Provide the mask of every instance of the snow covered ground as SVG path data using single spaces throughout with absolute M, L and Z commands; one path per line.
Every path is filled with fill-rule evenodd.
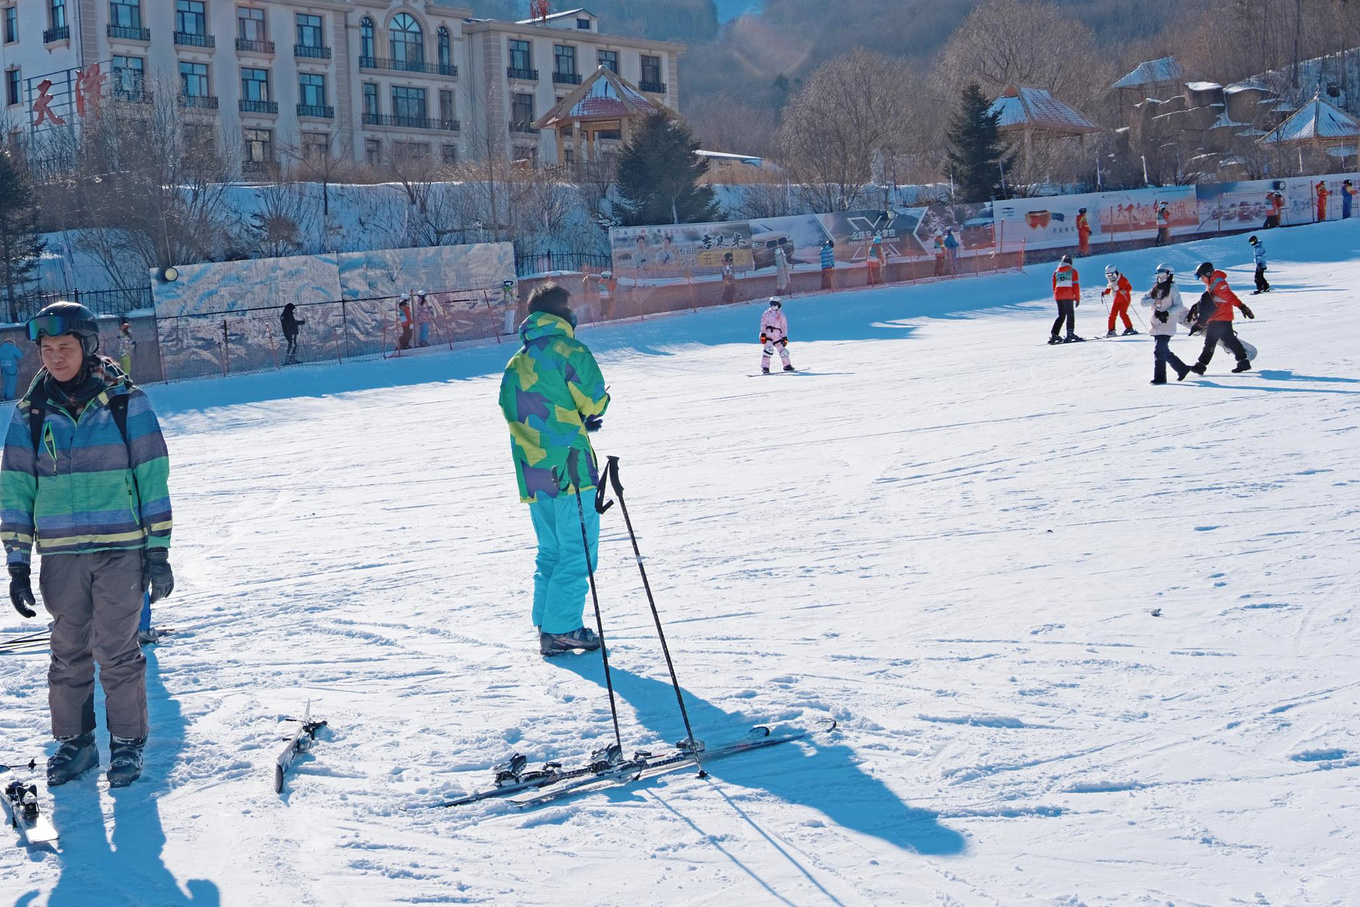
M 496 802 L 446 811 L 418 806 L 489 782 L 487 766 L 512 752 L 573 763 L 613 737 L 598 656 L 540 660 L 529 620 L 533 532 L 517 495 L 495 389 L 509 346 L 151 387 L 172 447 L 177 589 L 157 618 L 184 631 L 148 655 L 153 733 L 144 780 L 114 795 L 92 777 L 44 795 L 63 837 L 60 852 L 0 847 L 0 895 L 19 905 L 562 903 L 619 904 L 1300 905 L 1356 903 L 1360 825 L 1357 636 L 1360 377 L 1353 290 L 1360 282 L 1360 225 L 1333 224 L 1266 233 L 1277 292 L 1249 299 L 1259 316 L 1240 330 L 1262 350 L 1255 372 L 1235 376 L 1221 353 L 1205 378 L 1151 388 L 1152 343 L 1143 337 L 1048 348 L 1048 266 L 967 281 L 795 299 L 787 303 L 797 375 L 757 377 L 757 304 L 586 330 L 615 396 L 597 447 L 621 457 L 628 502 L 698 735 L 716 743 L 759 723 L 840 722 L 833 734 L 713 764 L 707 781 L 687 771 L 522 812 Z M 618 508 L 604 516 L 598 581 L 627 748 L 659 747 L 684 735 Z M 0 761 L 12 764 L 46 753 L 45 655 L 0 656 Z M 1089 288 L 1109 259 L 1145 288 L 1157 260 L 1171 261 L 1186 286 L 1200 258 L 1215 258 L 1237 288 L 1250 287 L 1249 247 L 1242 237 L 1079 261 Z M 330 724 L 278 797 L 271 790 L 272 760 L 307 700 Z M 1088 291 L 1078 331 L 1103 334 L 1101 302 Z M 1189 359 L 1199 344 L 1180 335 L 1172 347 Z

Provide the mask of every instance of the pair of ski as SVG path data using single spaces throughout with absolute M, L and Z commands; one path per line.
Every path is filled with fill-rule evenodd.
M 828 733 L 837 727 L 833 718 L 826 726 L 812 730 L 797 728 L 776 732 L 765 726 L 753 727 L 744 737 L 719 746 L 709 747 L 697 740 L 692 748 L 687 741 L 682 741 L 672 750 L 658 754 L 639 750 L 632 758 L 624 759 L 616 743 L 594 754 L 588 765 L 564 770 L 559 763 L 550 762 L 535 770 L 526 771 L 527 758 L 519 754 L 513 755 L 509 761 L 496 767 L 495 786 L 456 798 L 429 804 L 433 808 L 457 807 L 495 798 L 509 798 L 513 805 L 520 808 L 539 806 L 599 786 L 633 782 L 645 776 L 654 776 L 688 765 L 700 766 L 714 760 L 803 739 L 815 733 Z M 531 791 L 543 791 L 531 797 L 514 800 L 515 795 Z
M 298 755 L 309 752 L 315 741 L 317 731 L 328 724 L 326 720 L 312 720 L 310 712 L 311 701 L 309 699 L 302 719 L 288 719 L 298 721 L 298 726 L 292 736 L 288 740 L 288 744 L 276 759 L 274 778 L 274 788 L 276 793 L 283 793 L 285 774 Z
M 50 631 L 42 631 L 34 633 L 0 640 L 0 654 L 24 654 L 44 650 L 50 646 Z M 162 638 L 176 632 L 175 628 L 156 628 L 148 633 L 152 637 L 144 642 L 157 642 Z
M 3 803 L 8 821 L 19 833 L 27 845 L 55 844 L 58 840 L 58 834 L 51 822 L 41 811 L 38 804 L 37 789 L 36 784 L 27 784 L 16 780 L 8 783 L 4 789 Z M 8 770 L 8 766 L 0 766 L 0 769 Z M 37 763 L 30 763 L 30 768 L 34 768 Z

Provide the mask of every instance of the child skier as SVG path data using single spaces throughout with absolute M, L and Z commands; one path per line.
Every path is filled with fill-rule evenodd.
M 1124 336 L 1139 334 L 1133 327 L 1128 312 L 1131 299 L 1131 283 L 1112 265 L 1106 265 L 1105 272 L 1107 287 L 1101 292 L 1109 305 L 1109 312 L 1106 337 L 1116 337 L 1116 318 L 1121 318 L 1125 326 Z
M 782 299 L 778 296 L 772 296 L 769 301 L 769 307 L 762 315 L 760 325 L 760 341 L 763 347 L 763 353 L 761 361 L 761 372 L 768 375 L 771 358 L 777 347 L 785 371 L 794 371 L 787 348 L 788 342 L 788 326 L 786 317 L 782 311 Z
M 1178 323 L 1184 322 L 1188 316 L 1175 283 L 1172 268 L 1167 264 L 1158 264 L 1154 285 L 1141 299 L 1142 306 L 1154 308 L 1149 321 L 1149 331 L 1155 340 L 1153 385 L 1167 384 L 1166 367 L 1169 362 L 1177 374 L 1178 381 L 1183 380 L 1191 369 L 1169 349 L 1169 340 L 1175 335 Z
M 1251 295 L 1257 295 L 1268 291 L 1272 288 L 1264 276 L 1267 269 L 1267 261 L 1263 243 L 1254 235 L 1249 238 L 1249 243 L 1253 248 L 1253 252 L 1255 263 L 1255 272 L 1254 276 L 1256 288 Z
M 1063 254 L 1059 267 L 1053 274 L 1052 281 L 1054 299 L 1058 309 L 1058 315 L 1052 326 L 1049 344 L 1079 342 L 1085 339 L 1075 335 L 1075 307 L 1079 305 L 1080 297 L 1079 274 L 1073 266 L 1071 255 Z M 1065 321 L 1066 323 L 1066 338 L 1059 335 Z
M 1196 277 L 1205 283 L 1207 290 L 1202 296 L 1199 305 L 1201 315 L 1207 306 L 1211 311 L 1205 326 L 1205 342 L 1198 361 L 1189 369 L 1198 375 L 1204 375 L 1216 347 L 1221 342 L 1237 358 L 1237 365 L 1232 371 L 1236 373 L 1249 371 L 1252 367 L 1246 351 L 1234 332 L 1232 324 L 1234 308 L 1239 308 L 1247 318 L 1254 319 L 1254 314 L 1233 292 L 1228 286 L 1224 272 L 1216 269 L 1211 262 L 1205 261 L 1197 268 Z

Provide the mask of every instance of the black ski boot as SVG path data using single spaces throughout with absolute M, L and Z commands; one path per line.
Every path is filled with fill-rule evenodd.
M 1112 338 L 1117 336 L 1115 329 L 1109 329 L 1104 337 L 1108 338 Z
M 1122 332 L 1122 336 L 1138 335 L 1140 333 L 1132 327 L 1128 327 Z
M 77 778 L 99 764 L 99 755 L 93 731 L 73 737 L 60 738 L 61 744 L 56 753 L 47 759 L 47 783 L 49 787 L 59 786 Z
M 1085 338 L 1079 336 L 1074 334 L 1068 334 L 1062 342 L 1067 343 L 1084 342 Z
M 788 372 L 796 371 L 792 365 L 787 365 L 783 367 L 783 371 Z
M 138 738 L 127 738 L 111 735 L 111 748 L 110 765 L 106 775 L 111 788 L 125 787 L 140 776 L 143 763 L 143 750 L 147 740 L 145 736 Z
M 1242 360 L 1237 363 L 1236 367 L 1232 369 L 1232 373 L 1240 373 L 1252 370 L 1251 362 L 1246 360 Z
M 1063 342 L 1061 338 L 1058 334 L 1052 334 L 1048 340 L 1048 344 L 1051 345 L 1059 344 Z
M 568 633 L 562 634 L 540 633 L 540 651 L 543 656 L 552 657 L 573 650 L 578 650 L 587 652 L 596 650 L 600 648 L 600 640 L 597 634 L 588 628 L 582 627 Z

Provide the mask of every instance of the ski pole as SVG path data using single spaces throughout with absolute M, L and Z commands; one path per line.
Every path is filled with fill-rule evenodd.
M 694 756 L 701 779 L 709 774 L 704 770 L 699 754 L 700 748 L 695 739 L 671 656 L 651 590 L 634 530 L 624 501 L 623 488 L 619 474 L 619 456 L 608 456 L 605 474 L 601 476 L 596 497 L 596 511 L 602 514 L 613 502 L 603 502 L 607 477 L 619 503 L 630 538 L 648 602 L 652 613 L 687 735 L 689 747 Z
M 577 475 L 579 464 L 579 451 L 573 447 L 569 452 L 567 461 L 568 481 L 575 493 L 587 567 L 589 583 L 595 614 L 605 679 L 609 698 L 613 728 L 620 758 L 622 757 L 622 748 L 621 735 L 610 669 L 608 662 L 607 651 L 592 561 L 581 496 L 581 491 Z

